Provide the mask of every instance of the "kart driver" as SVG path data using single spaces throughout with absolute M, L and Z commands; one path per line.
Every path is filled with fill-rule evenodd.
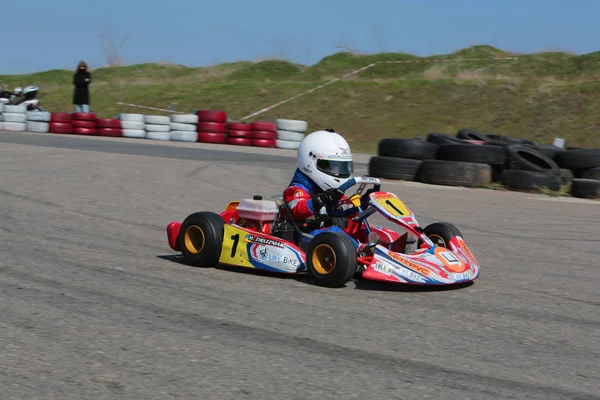
M 292 212 L 294 218 L 302 230 L 308 232 L 312 235 L 327 231 L 344 232 L 337 226 L 331 226 L 323 228 L 323 216 L 321 211 L 324 206 L 327 214 L 331 217 L 342 218 L 355 214 L 358 210 L 351 205 L 345 205 L 341 207 L 333 207 L 343 198 L 344 193 L 337 188 L 352 178 L 353 169 L 353 160 L 349 145 L 346 140 L 332 129 L 327 129 L 314 132 L 305 137 L 298 148 L 298 166 L 290 183 L 283 193 L 283 198 Z M 352 237 L 351 239 L 358 248 L 358 243 Z M 302 237 L 301 242 L 306 241 Z

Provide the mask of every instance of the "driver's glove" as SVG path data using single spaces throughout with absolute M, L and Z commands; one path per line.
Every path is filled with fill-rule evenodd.
M 312 196 L 312 200 L 313 204 L 313 209 L 316 210 L 320 209 L 324 206 L 331 205 L 338 203 L 345 193 L 337 189 L 330 189 L 323 192 Z
M 364 210 L 368 207 L 369 203 L 369 196 L 372 192 L 373 193 L 378 191 L 373 188 L 368 190 L 361 196 L 361 209 Z

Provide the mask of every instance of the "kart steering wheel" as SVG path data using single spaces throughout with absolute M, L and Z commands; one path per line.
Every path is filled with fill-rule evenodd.
M 341 205 L 351 203 L 357 208 L 352 199 L 357 195 L 361 195 L 362 200 L 362 193 L 367 185 L 373 185 L 374 191 L 379 191 L 381 187 L 381 181 L 377 178 L 366 176 L 362 177 L 353 178 L 349 180 L 338 188 L 341 192 L 344 192 L 351 187 L 360 184 L 357 190 L 350 196 L 345 199 L 340 200 L 337 205 Z

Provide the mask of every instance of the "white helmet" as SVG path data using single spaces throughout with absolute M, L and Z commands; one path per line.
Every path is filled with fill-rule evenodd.
M 38 92 L 39 90 L 39 88 L 35 86 L 27 86 L 23 91 L 23 93 L 24 95 L 32 92 Z
M 306 136 L 300 144 L 298 151 L 298 169 L 324 190 L 332 188 L 336 188 L 340 186 L 350 179 L 354 171 L 352 154 L 348 143 L 343 137 L 331 129 L 314 132 Z

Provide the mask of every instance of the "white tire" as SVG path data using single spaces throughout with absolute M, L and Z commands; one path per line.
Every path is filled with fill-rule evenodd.
M 0 131 L 1 131 L 5 130 L 3 128 L 3 121 L 2 123 L 0 119 Z
M 198 130 L 196 125 L 172 122 L 171 124 L 170 122 L 170 127 L 172 131 L 194 131 Z
M 29 132 L 44 133 L 48 133 L 49 131 L 49 123 L 47 122 L 31 121 L 27 121 L 26 124 L 26 131 Z
M 147 124 L 168 125 L 170 124 L 171 120 L 169 116 L 146 115 L 145 115 L 144 118 L 145 123 Z
M 171 140 L 171 131 L 167 132 L 146 132 L 146 139 L 159 140 Z
M 190 124 L 197 124 L 199 120 L 198 116 L 194 114 L 172 114 L 170 118 L 171 122 L 177 123 Z
M 195 131 L 171 131 L 171 140 L 174 141 L 193 142 L 197 142 L 198 138 L 198 133 Z
M 17 122 L 2 122 L 2 126 L 3 130 L 7 131 L 24 132 L 26 131 L 26 125 L 25 123 Z
M 277 148 L 295 150 L 299 148 L 300 142 L 295 141 L 277 140 L 276 141 L 276 146 Z
M 29 111 L 26 113 L 26 117 L 27 121 L 31 121 L 48 122 L 51 120 L 51 114 L 50 112 L 40 111 Z
M 145 130 L 141 129 L 123 129 L 122 132 L 123 137 L 132 138 L 145 138 L 147 134 Z
M 116 119 L 118 119 L 122 121 L 144 122 L 144 115 L 142 114 L 119 114 Z
M 129 121 L 125 120 L 124 122 L 122 119 L 121 123 L 121 127 L 124 129 L 139 130 L 145 130 L 145 123 L 140 121 Z
M 4 112 L 2 116 L 3 117 L 3 121 L 7 122 L 24 123 L 26 122 L 26 114 L 24 113 L 20 113 Z
M 0 102 L 0 115 L 4 110 L 4 103 Z
M 278 129 L 288 131 L 299 132 L 303 133 L 307 131 L 308 127 L 308 123 L 305 121 L 299 120 L 279 119 L 275 119 L 275 123 Z
M 24 105 L 11 105 L 5 104 L 3 112 L 6 113 L 14 113 L 25 114 L 27 110 L 26 106 Z
M 168 132 L 171 130 L 169 125 L 163 125 L 149 124 L 145 124 L 145 130 L 148 132 Z
M 291 131 L 281 130 L 277 130 L 277 139 L 287 141 L 301 142 L 304 138 L 305 134 L 303 133 Z

